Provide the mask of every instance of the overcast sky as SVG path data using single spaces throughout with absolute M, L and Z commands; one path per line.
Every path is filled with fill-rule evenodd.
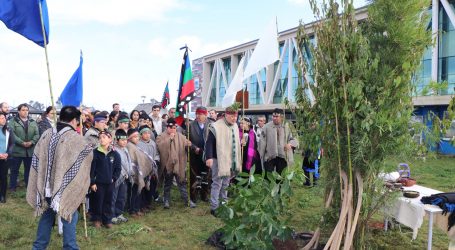
M 307 0 L 231 0 L 227 1 L 199 0 L 77 0 L 47 0 L 50 25 L 50 35 L 48 49 L 54 98 L 56 100 L 79 63 L 79 50 L 84 52 L 84 64 L 83 71 L 84 87 L 83 104 L 105 110 L 111 110 L 111 104 L 117 102 L 121 104 L 121 109 L 129 112 L 134 106 L 142 101 L 141 96 L 146 96 L 146 100 L 154 98 L 160 101 L 166 82 L 170 84 L 171 105 L 175 105 L 175 101 L 183 53 L 179 48 L 186 44 L 191 48 L 190 60 L 258 38 L 271 19 L 277 18 L 279 31 L 296 27 L 301 19 L 306 22 L 314 20 Z M 32 100 L 41 102 L 47 106 L 51 104 L 47 76 L 44 49 L 8 29 L 1 22 L 0 27 L 0 101 L 7 101 L 12 106 Z M 355 0 L 356 7 L 364 6 L 365 0 Z

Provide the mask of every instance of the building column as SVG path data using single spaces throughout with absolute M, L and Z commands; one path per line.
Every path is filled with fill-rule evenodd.
M 432 0 L 432 35 L 434 44 L 433 45 L 432 50 L 432 54 L 431 75 L 431 80 L 434 81 L 438 81 L 438 66 L 439 60 L 438 56 L 439 40 L 438 28 L 439 20 L 439 0 Z

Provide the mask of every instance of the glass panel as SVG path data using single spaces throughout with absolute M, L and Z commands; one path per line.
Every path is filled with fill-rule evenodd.
M 212 79 L 211 86 L 209 102 L 209 105 L 213 107 L 214 106 L 216 106 L 216 75 L 212 75 L 217 72 L 215 71 L 214 70 L 214 62 L 211 62 L 210 65 L 210 70 L 211 74 L 210 79 Z

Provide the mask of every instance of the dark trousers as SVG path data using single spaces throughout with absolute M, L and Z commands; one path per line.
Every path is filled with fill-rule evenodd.
M 128 181 L 127 184 L 127 194 L 128 192 L 127 204 L 129 213 L 132 214 L 139 212 L 141 204 L 141 197 L 138 192 L 138 186 Z
M 266 162 L 265 163 L 265 169 L 266 171 L 271 173 L 271 172 L 275 171 L 279 174 L 281 175 L 282 171 L 287 167 L 287 163 L 285 159 L 280 157 L 276 157 L 276 158 L 269 160 Z
M 203 161 L 201 155 L 191 154 L 190 163 L 190 199 L 194 202 L 196 202 L 198 193 L 200 193 L 200 198 L 204 201 L 208 201 L 210 179 L 209 169 L 208 168 Z
M 6 198 L 7 181 L 8 167 L 8 160 L 0 160 L 0 197 L 5 198 Z
M 153 185 L 150 178 L 151 177 L 145 177 L 147 178 L 146 182 L 149 182 L 149 190 L 146 189 L 148 188 L 143 188 L 143 190 L 141 192 L 141 199 L 142 203 L 141 204 L 141 208 L 150 208 L 151 205 L 153 200 L 154 200 L 156 189 L 156 183 L 155 181 Z
M 11 161 L 10 168 L 11 166 L 10 173 L 10 188 L 14 190 L 17 186 L 17 179 L 19 174 L 19 170 L 22 163 L 23 161 L 24 167 L 24 182 L 27 187 L 29 174 L 32 158 L 33 157 L 14 157 L 9 161 Z
M 110 224 L 112 217 L 112 198 L 114 186 L 114 182 L 109 184 L 97 184 L 97 192 L 92 193 L 90 202 L 91 210 L 91 221 L 102 221 L 103 224 Z
M 185 204 L 187 204 L 188 200 L 187 187 L 186 185 L 187 183 L 186 179 L 182 180 L 178 177 L 178 175 L 172 173 L 170 174 L 165 173 L 164 196 L 164 201 L 170 201 L 171 188 L 173 184 L 173 183 L 174 176 L 177 182 L 177 185 L 181 195 L 181 197 Z

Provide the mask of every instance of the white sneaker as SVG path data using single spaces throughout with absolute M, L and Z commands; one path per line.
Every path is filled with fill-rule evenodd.
M 111 221 L 112 221 L 112 224 L 119 224 L 121 222 L 118 217 L 114 217 Z
M 128 219 L 121 214 L 122 215 L 120 215 L 117 217 L 120 222 L 124 222 L 123 223 L 128 221 Z

